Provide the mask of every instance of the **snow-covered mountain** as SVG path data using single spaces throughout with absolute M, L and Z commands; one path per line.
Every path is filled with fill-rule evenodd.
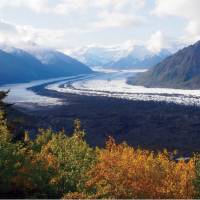
M 55 50 L 49 49 L 41 49 L 38 48 L 34 49 L 28 49 L 27 51 L 37 59 L 45 66 L 47 67 L 49 71 L 50 71 L 55 75 L 59 76 L 60 74 L 60 72 L 62 72 L 66 74 L 73 75 L 84 73 L 91 73 L 91 69 L 90 68 L 79 61 L 61 52 Z
M 135 50 L 125 57 L 123 57 L 118 60 L 108 64 L 109 67 L 113 67 L 121 69 L 124 68 L 149 68 L 154 66 L 165 59 L 167 57 L 171 54 L 168 50 L 164 49 L 157 53 L 153 53 L 149 51 L 142 51 L 145 53 L 140 53 L 140 51 Z
M 75 49 L 69 52 L 69 55 L 90 66 L 107 66 L 107 64 L 117 60 L 127 55 L 129 50 L 128 47 L 124 47 L 116 45 L 117 46 L 109 46 L 103 47 L 105 46 L 100 46 L 90 45 L 92 46 L 88 46 Z
M 160 50 L 160 52 L 153 52 L 151 51 L 146 47 L 142 45 L 135 45 L 131 43 L 130 43 L 123 45 L 109 46 L 103 47 L 105 46 L 90 46 L 72 50 L 69 55 L 75 58 L 89 66 L 93 67 L 96 66 L 100 66 L 108 68 L 147 68 L 155 65 L 171 54 L 169 50 L 165 49 Z

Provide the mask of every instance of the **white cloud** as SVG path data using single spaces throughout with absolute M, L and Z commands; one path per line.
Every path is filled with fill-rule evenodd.
M 33 11 L 38 12 L 48 12 L 50 11 L 49 0 L 0 0 L 0 8 L 5 8 L 9 7 L 18 8 L 27 8 Z
M 174 16 L 179 17 L 185 20 L 186 20 L 187 24 L 185 30 L 185 34 L 181 39 L 189 43 L 194 42 L 200 39 L 200 14 L 199 10 L 200 6 L 200 0 L 156 0 L 155 9 L 153 10 L 153 14 L 155 14 L 159 16 Z
M 61 0 L 63 1 L 58 1 L 58 3 L 54 6 L 56 7 L 52 7 L 51 12 L 54 13 L 63 15 L 67 15 L 75 13 L 78 14 L 82 14 L 88 10 L 93 4 L 94 1 L 88 0 Z
M 147 49 L 148 49 L 152 52 L 156 53 L 165 48 L 169 48 L 170 46 L 170 42 L 168 38 L 160 31 L 156 31 L 156 32 L 152 34 L 150 38 L 147 42 Z
M 0 20 L 0 33 L 4 33 L 11 34 L 16 32 L 16 28 L 12 25 L 6 22 L 5 20 L 1 19 Z
M 34 44 L 51 47 L 56 47 L 54 46 L 58 44 L 63 42 L 64 32 L 60 30 L 54 31 L 46 29 L 37 29 L 31 26 L 25 26 L 15 25 L 5 21 L 1 19 L 0 22 L 0 43 L 17 46 L 27 45 Z
M 191 18 L 195 18 L 199 16 L 199 12 L 200 2 L 199 0 L 156 0 L 155 6 L 156 4 L 156 6 L 153 12 L 158 15 L 163 16 L 161 15 L 166 15 L 179 16 L 191 19 Z
M 57 1 L 51 0 L 0 0 L 0 9 L 8 8 L 10 7 L 18 9 L 28 9 L 34 12 L 45 14 L 64 15 L 70 18 L 76 17 L 76 21 L 75 24 L 80 22 L 84 18 L 88 18 L 84 22 L 85 27 L 90 28 L 93 32 L 96 27 L 99 31 L 99 28 L 120 27 L 134 26 L 143 22 L 142 17 L 135 13 L 140 9 L 145 6 L 146 0 L 55 0 Z
M 35 12 L 42 13 L 49 13 L 53 14 L 54 13 L 56 14 L 67 15 L 71 13 L 79 11 L 79 12 L 85 10 L 91 6 L 89 5 L 93 5 L 95 1 L 91 0 L 55 0 L 57 1 L 51 0 L 0 0 L 0 8 L 7 8 L 11 7 L 12 8 L 16 8 L 20 9 L 25 8 L 31 10 Z
M 162 30 L 162 26 L 166 26 L 164 24 L 160 24 L 159 20 L 155 23 L 149 14 L 150 7 L 147 0 L 55 0 L 0 0 L 0 12 L 4 10 L 3 15 L 2 16 L 6 19 L 12 20 L 12 17 L 19 14 L 13 21 L 22 23 L 34 24 L 34 27 L 29 25 L 17 25 L 1 20 L 0 23 L 0 41 L 3 42 L 15 44 L 28 43 L 35 43 L 39 45 L 54 47 L 62 49 L 75 45 L 73 46 L 85 45 L 96 42 L 97 44 L 105 42 L 105 44 L 117 43 L 123 40 L 133 39 L 141 37 L 143 43 L 147 44 L 148 48 L 156 52 L 163 48 L 166 48 L 170 45 L 171 41 L 165 34 L 161 31 L 157 31 L 150 36 L 150 39 L 147 38 L 152 29 L 148 25 L 161 25 L 158 29 Z M 185 28 L 185 35 L 180 39 L 185 40 L 197 40 L 200 34 L 200 13 L 199 15 L 200 0 L 155 0 L 156 4 L 153 13 L 158 16 L 175 16 L 183 18 L 187 22 L 187 26 Z M 141 36 L 139 30 L 133 31 L 132 27 L 138 27 L 138 25 L 144 25 L 146 21 L 150 22 L 146 27 L 142 26 Z M 27 10 L 31 12 L 30 16 L 36 16 L 36 19 L 22 19 Z M 110 32 L 105 32 L 111 28 L 116 28 L 116 32 L 112 30 L 116 37 L 110 38 Z M 124 31 L 122 36 L 116 34 L 121 34 L 122 27 Z M 172 21 L 172 28 L 176 28 Z M 21 16 L 19 11 L 23 11 Z M 36 20 L 41 19 L 41 23 Z M 8 11 L 8 18 L 6 12 L 6 11 Z M 35 28 L 40 27 L 46 27 L 44 28 Z M 57 30 L 58 26 L 60 30 Z
M 101 29 L 108 28 L 125 27 L 133 27 L 137 25 L 139 25 L 145 21 L 141 18 L 143 17 L 139 17 L 132 14 L 124 14 L 117 12 L 108 13 L 110 12 L 104 12 L 99 15 L 99 20 L 95 21 L 92 25 L 94 28 Z
M 188 24 L 185 30 L 186 31 L 186 35 L 182 37 L 182 40 L 187 42 L 190 43 L 200 40 L 200 21 L 196 20 L 193 21 L 192 19 Z
M 10 7 L 23 8 L 21 7 L 26 8 L 33 10 L 31 11 L 40 12 L 45 12 L 61 14 L 68 14 L 74 12 L 80 11 L 85 11 L 91 8 L 95 9 L 111 9 L 117 11 L 121 11 L 134 10 L 143 7 L 145 4 L 146 0 L 55 0 L 57 1 L 49 0 L 0 0 L 0 8 Z
M 103 0 L 99 1 L 96 1 L 95 6 L 99 8 L 99 12 L 97 14 L 98 18 L 93 24 L 92 22 L 92 26 L 98 29 L 112 28 L 129 27 L 133 27 L 139 25 L 145 21 L 144 18 L 137 14 L 136 13 L 137 11 L 143 7 L 144 7 L 146 1 L 144 0 Z
M 144 6 L 146 2 L 146 0 L 102 0 L 100 1 L 96 1 L 96 5 L 100 7 L 100 8 L 107 9 L 105 8 L 110 9 L 110 8 L 115 11 L 120 11 L 127 12 L 139 9 L 143 7 L 144 7 Z

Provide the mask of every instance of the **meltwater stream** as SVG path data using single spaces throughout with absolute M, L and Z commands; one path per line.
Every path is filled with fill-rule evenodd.
M 32 87 L 33 87 L 54 82 L 59 82 L 65 80 L 65 81 L 74 79 L 74 78 L 78 79 L 83 75 L 77 75 L 79 76 L 59 77 L 61 78 L 48 79 L 44 80 L 34 81 L 28 83 L 12 84 L 5 85 L 0 87 L 0 91 L 8 91 L 9 89 L 9 94 L 6 98 L 5 101 L 8 103 L 13 103 L 18 106 L 23 107 L 30 107 L 30 108 L 35 105 L 43 106 L 56 105 L 61 105 L 62 103 L 62 101 L 60 99 L 39 95 L 29 89 Z

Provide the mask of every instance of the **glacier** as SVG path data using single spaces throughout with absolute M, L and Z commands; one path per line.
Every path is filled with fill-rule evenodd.
M 186 90 L 180 89 L 158 88 L 148 88 L 141 86 L 135 86 L 127 84 L 127 78 L 134 75 L 139 72 L 143 72 L 144 70 L 122 70 L 118 71 L 104 71 L 104 73 L 99 73 L 94 75 L 78 78 L 71 81 L 70 80 L 66 81 L 59 82 L 49 85 L 45 88 L 49 90 L 54 90 L 59 92 L 68 93 L 91 96 L 101 96 L 110 97 L 135 101 L 149 101 L 164 102 L 180 104 L 185 105 L 189 105 L 200 106 L 200 90 Z

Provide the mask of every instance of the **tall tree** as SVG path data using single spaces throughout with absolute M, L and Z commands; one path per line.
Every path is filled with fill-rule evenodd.
M 5 110 L 8 105 L 8 104 L 5 103 L 4 100 L 7 96 L 9 92 L 10 91 L 0 91 L 0 111 L 4 113 L 5 116 L 6 111 Z

